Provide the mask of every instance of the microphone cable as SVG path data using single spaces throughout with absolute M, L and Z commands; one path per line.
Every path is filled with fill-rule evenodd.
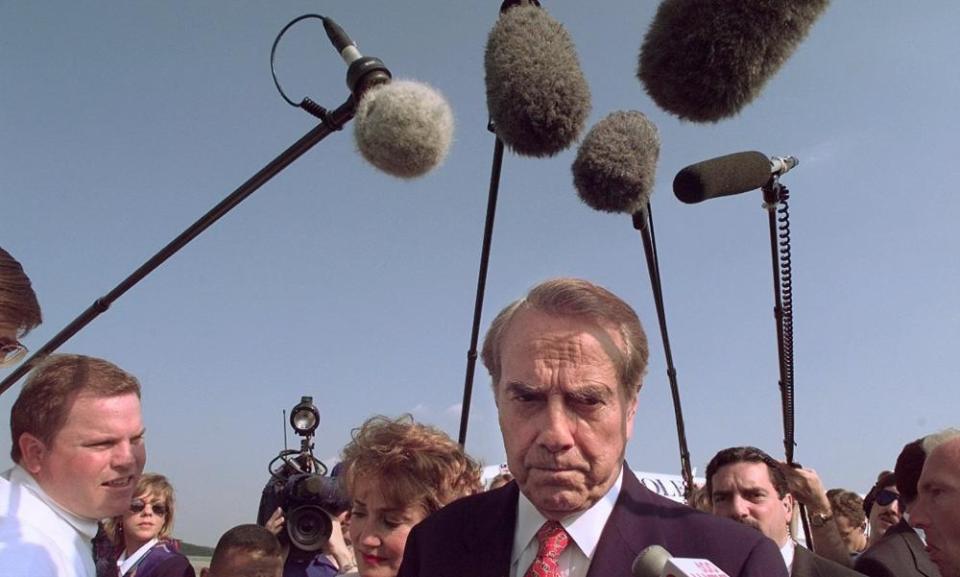
M 792 279 L 792 261 L 789 204 L 789 190 L 779 182 L 778 176 L 774 175 L 763 188 L 764 208 L 768 211 L 775 306 L 774 312 L 777 331 L 777 344 L 779 367 L 779 386 L 781 397 L 785 458 L 788 464 L 796 466 L 794 459 L 795 437 L 795 410 L 793 302 Z M 814 548 L 805 505 L 799 504 L 800 517 L 808 546 L 812 552 Z

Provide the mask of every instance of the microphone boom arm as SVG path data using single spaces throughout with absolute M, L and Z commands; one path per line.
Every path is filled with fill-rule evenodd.
M 0 383 L 0 396 L 38 363 L 104 312 L 120 297 L 232 209 L 310 149 L 333 132 L 338 131 L 354 117 L 357 104 L 352 94 L 344 103 L 335 110 L 327 112 L 323 121 L 289 147 L 170 242 L 109 292 L 97 300 L 21 364 Z
M 641 234 L 662 341 L 675 414 L 681 465 L 681 472 L 685 487 L 684 496 L 689 502 L 694 486 L 690 457 L 685 434 L 685 428 L 677 378 L 677 372 L 673 362 L 672 353 L 667 328 L 661 281 L 656 246 L 651 207 L 648 200 L 642 209 L 632 215 L 634 226 Z

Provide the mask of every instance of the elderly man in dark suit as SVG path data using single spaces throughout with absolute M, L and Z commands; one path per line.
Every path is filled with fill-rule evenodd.
M 940 572 L 930 558 L 922 541 L 915 531 L 908 523 L 906 518 L 901 518 L 897 524 L 889 528 L 882 537 L 858 557 L 854 566 L 856 570 L 871 577 L 940 577 Z M 899 494 L 908 514 L 917 496 L 917 484 L 921 474 L 926 457 L 922 437 L 906 445 L 898 457 L 894 472 L 896 486 Z
M 858 573 L 840 564 L 820 556 L 801 546 L 792 539 L 789 528 L 795 504 L 794 497 L 788 490 L 788 482 L 780 464 L 765 452 L 754 447 L 733 447 L 717 452 L 706 468 L 706 488 L 714 514 L 729 518 L 756 529 L 779 545 L 784 566 L 789 568 L 791 577 L 863 577 Z
M 508 463 L 516 480 L 499 489 L 454 502 L 417 525 L 410 534 L 399 573 L 400 577 L 600 577 L 629 576 L 634 558 L 649 545 L 659 544 L 677 557 L 708 558 L 732 577 L 784 577 L 787 573 L 774 544 L 756 531 L 666 500 L 645 489 L 625 465 L 624 454 L 637 410 L 637 396 L 648 358 L 647 338 L 633 309 L 610 292 L 587 281 L 557 278 L 534 287 L 527 296 L 506 307 L 494 320 L 483 344 L 483 361 L 490 371 Z
M 916 500 L 908 510 L 911 524 L 925 532 L 926 540 L 926 549 L 944 577 L 960 577 L 960 430 L 949 429 L 924 438 L 923 447 L 927 457 L 917 485 L 918 493 Z

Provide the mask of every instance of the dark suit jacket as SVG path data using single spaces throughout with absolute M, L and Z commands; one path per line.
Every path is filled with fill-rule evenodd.
M 791 577 L 863 577 L 863 575 L 847 567 L 833 561 L 820 556 L 803 547 L 798 545 L 795 549 L 794 557 L 791 570 Z
M 890 527 L 881 539 L 868 549 L 856 560 L 854 567 L 857 571 L 872 577 L 941 577 L 938 569 L 929 557 L 923 544 L 916 532 L 902 519 L 897 525 Z
M 777 546 L 755 529 L 701 512 L 659 496 L 647 490 L 625 465 L 621 492 L 601 536 L 589 568 L 588 577 L 630 576 L 632 564 L 637 554 L 650 545 L 659 544 L 676 557 L 709 559 L 732 577 L 787 577 L 786 567 Z M 398 577 L 505 577 L 509 575 L 519 490 L 515 481 L 502 488 L 462 499 L 446 506 L 417 525 L 410 533 Z

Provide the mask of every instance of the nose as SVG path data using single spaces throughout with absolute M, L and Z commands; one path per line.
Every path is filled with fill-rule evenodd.
M 372 530 L 370 523 L 365 520 L 359 521 L 355 519 L 351 520 L 350 532 L 351 540 L 366 547 L 373 548 L 379 546 L 381 541 L 376 532 Z
M 910 525 L 923 529 L 925 529 L 929 521 L 929 517 L 927 509 L 928 505 L 924 496 L 920 494 L 911 505 L 909 513 L 909 521 Z
M 730 498 L 729 505 L 729 516 L 734 519 L 739 520 L 745 519 L 749 517 L 749 512 L 748 501 L 737 495 L 735 495 Z
M 126 441 L 115 445 L 112 456 L 111 463 L 112 467 L 118 471 L 130 472 L 136 469 L 140 454 L 143 453 L 142 448 Z
M 575 418 L 569 414 L 561 399 L 551 398 L 546 405 L 540 425 L 539 443 L 551 453 L 561 453 L 572 448 L 574 444 L 574 433 L 576 426 Z

